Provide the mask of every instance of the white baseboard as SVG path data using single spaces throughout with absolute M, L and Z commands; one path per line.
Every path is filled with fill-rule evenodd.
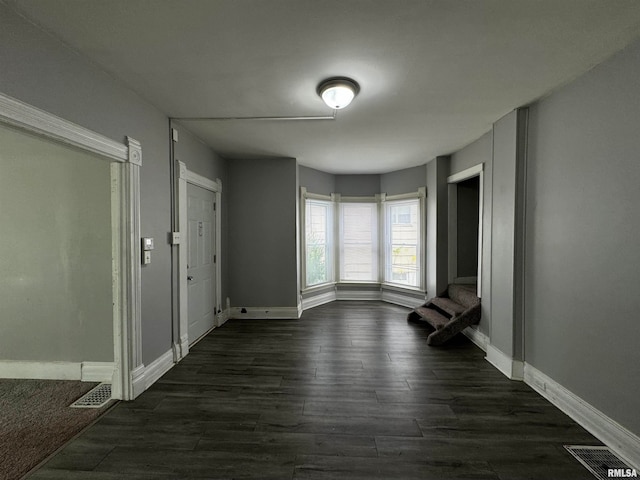
M 302 309 L 305 310 L 332 302 L 336 300 L 336 294 L 335 290 L 332 290 L 322 293 L 314 295 L 310 294 L 305 298 L 302 299 Z
M 524 372 L 524 363 L 521 361 L 515 360 L 507 355 L 497 348 L 490 344 L 487 344 L 485 359 L 511 380 L 523 380 Z
M 0 361 L 0 378 L 25 379 L 71 380 L 80 380 L 82 376 L 81 374 L 82 366 L 81 362 L 59 362 L 15 361 Z
M 336 290 L 336 300 L 373 300 L 382 301 L 382 292 L 379 290 L 375 290 L 343 289 L 345 288 Z
M 146 368 L 144 364 L 142 364 L 137 367 L 131 372 L 132 384 L 132 399 L 136 398 L 146 390 L 145 377 L 145 372 Z
M 110 383 L 113 379 L 114 366 L 113 362 L 49 362 L 27 361 L 0 361 L 0 378 L 25 379 L 62 380 L 78 380 L 88 382 L 103 382 Z
M 299 319 L 298 307 L 233 307 L 231 310 L 231 318 L 238 319 Z M 243 314 L 242 310 L 246 310 Z
M 640 471 L 640 438 L 576 395 L 531 365 L 524 364 L 524 382 L 583 427 L 608 447 L 617 455 L 631 466 Z
M 216 326 L 219 327 L 221 326 L 228 321 L 231 317 L 230 310 L 232 309 L 229 307 L 224 310 L 216 315 Z
M 462 333 L 466 336 L 477 346 L 486 352 L 489 344 L 489 339 L 487 335 L 481 332 L 478 328 L 474 327 L 466 327 Z
M 174 355 L 173 348 L 172 348 L 166 352 L 147 366 L 142 365 L 138 367 L 132 372 L 134 397 L 136 398 L 145 391 L 174 366 Z
M 114 367 L 114 362 L 82 362 L 81 367 L 81 381 L 86 382 L 95 382 L 110 383 L 113 381 Z
M 425 300 L 414 296 L 405 294 L 399 291 L 389 290 L 383 289 L 381 293 L 381 300 L 385 302 L 394 304 L 410 308 L 414 308 L 421 305 L 425 303 Z
M 160 357 L 147 366 L 145 369 L 144 377 L 145 381 L 145 390 L 149 388 L 154 383 L 166 373 L 175 365 L 173 361 L 173 352 L 169 350 Z

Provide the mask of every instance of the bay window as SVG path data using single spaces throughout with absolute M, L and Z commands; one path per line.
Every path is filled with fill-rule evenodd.
M 328 196 L 308 193 L 302 188 L 302 209 L 304 230 L 302 234 L 303 262 L 302 269 L 303 289 L 338 283 L 370 283 L 387 284 L 401 288 L 424 289 L 424 215 L 425 189 L 421 188 L 417 193 L 389 196 L 382 194 L 371 197 L 341 197 L 338 193 Z

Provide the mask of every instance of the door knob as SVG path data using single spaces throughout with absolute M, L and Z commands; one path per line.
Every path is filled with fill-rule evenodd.
M 190 281 L 194 280 L 194 277 L 193 276 L 189 276 L 188 275 L 187 280 Z

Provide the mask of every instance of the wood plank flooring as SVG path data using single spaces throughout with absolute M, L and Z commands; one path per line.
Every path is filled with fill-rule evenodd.
M 597 440 L 521 382 L 511 382 L 484 360 L 484 353 L 462 336 L 444 347 L 427 347 L 425 326 L 406 323 L 406 308 L 378 302 L 336 302 L 306 311 L 301 320 L 233 320 L 209 334 L 193 348 L 188 356 L 134 402 L 120 403 L 32 475 L 32 479 L 245 479 L 515 479 L 594 479 L 590 474 L 564 450 L 563 444 L 600 444 Z

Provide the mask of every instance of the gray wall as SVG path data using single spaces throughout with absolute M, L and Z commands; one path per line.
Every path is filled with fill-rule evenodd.
M 0 91 L 11 96 L 121 142 L 128 135 L 140 141 L 143 149 L 143 166 L 141 170 L 141 235 L 155 238 L 155 247 L 151 264 L 142 268 L 142 337 L 143 361 L 147 365 L 171 348 L 171 272 L 170 249 L 167 233 L 171 230 L 171 211 L 169 181 L 169 142 L 167 117 L 136 94 L 49 35 L 37 29 L 0 2 Z
M 452 155 L 450 165 L 450 174 L 452 175 L 479 164 L 484 164 L 483 201 L 482 277 L 481 287 L 482 305 L 482 316 L 479 326 L 480 331 L 488 335 L 490 331 L 491 313 L 491 239 L 492 211 L 491 207 L 492 191 L 493 135 L 492 130 L 461 150 Z
M 414 192 L 426 185 L 426 165 L 419 166 L 379 175 L 335 175 L 302 166 L 300 166 L 300 185 L 306 187 L 309 192 L 327 195 L 335 192 L 345 196 L 370 196 L 380 193 L 386 193 L 392 195 Z
M 427 183 L 426 216 L 426 236 L 427 246 L 426 271 L 427 297 L 432 298 L 445 292 L 448 284 L 448 192 L 447 181 L 450 158 L 445 156 L 434 159 L 426 164 Z
M 514 287 L 515 223 L 517 133 L 517 111 L 514 110 L 494 124 L 493 135 L 493 185 L 492 208 L 493 213 L 492 234 L 492 253 L 491 257 L 492 281 L 491 307 L 492 309 L 491 344 L 511 358 L 514 354 Z
M 335 191 L 343 196 L 373 196 L 380 193 L 380 175 L 374 174 L 370 174 L 366 175 L 335 175 Z
M 298 193 L 296 160 L 287 158 L 267 158 L 251 160 L 229 160 L 227 194 L 229 209 L 229 293 L 232 305 L 236 307 L 297 307 L 299 294 L 297 268 L 297 224 L 296 209 Z
M 110 162 L 92 155 L 41 138 L 0 126 L 0 224 L 3 228 L 0 261 L 0 297 L 2 301 L 2 315 L 0 319 L 0 360 L 81 362 L 86 361 L 113 361 L 113 339 Z
M 380 192 L 389 195 L 394 195 L 415 192 L 421 187 L 426 186 L 426 164 L 421 166 L 400 170 L 380 175 Z
M 640 251 L 637 240 L 640 236 L 640 188 L 640 134 L 640 106 L 638 84 L 640 76 L 640 41 L 625 50 L 535 106 L 531 109 L 527 190 L 525 332 L 525 360 L 639 436 L 638 399 L 640 395 L 640 349 L 638 343 L 640 301 L 637 293 L 640 289 Z
M 299 168 L 299 185 L 307 188 L 307 192 L 325 195 L 329 195 L 336 192 L 335 175 L 300 165 Z
M 468 277 L 477 276 L 478 272 L 478 257 L 479 193 L 479 176 L 457 183 L 457 277 Z

